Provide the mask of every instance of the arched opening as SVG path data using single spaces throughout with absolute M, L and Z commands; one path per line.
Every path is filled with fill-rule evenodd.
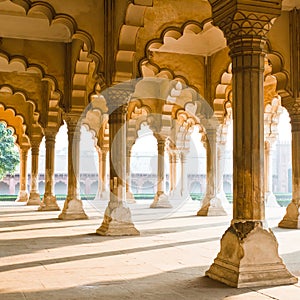
M 59 181 L 55 183 L 54 190 L 56 195 L 66 195 L 67 191 L 67 186 L 65 182 Z
M 132 186 L 134 194 L 138 195 L 138 198 L 143 198 L 143 194 L 147 198 L 155 193 L 156 184 L 153 185 L 152 178 L 157 176 L 157 141 L 153 134 L 148 125 L 142 123 L 141 128 L 138 132 L 138 137 L 132 147 L 131 154 L 131 165 L 130 163 L 131 177 L 134 178 L 142 178 L 142 180 L 134 181 L 137 186 Z M 139 182 L 143 182 L 140 187 Z M 147 145 L 147 147 L 144 146 Z

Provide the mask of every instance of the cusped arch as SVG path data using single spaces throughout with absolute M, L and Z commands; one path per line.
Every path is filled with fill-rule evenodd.
M 144 18 L 145 12 L 147 8 L 153 6 L 153 0 L 135 0 L 128 5 L 125 18 L 125 21 L 120 30 L 118 48 L 115 61 L 115 71 L 113 79 L 114 83 L 126 81 L 132 79 L 136 77 L 136 69 L 137 69 L 135 56 L 136 52 L 137 36 L 139 31 L 144 25 Z
M 157 51 L 176 52 L 179 46 L 182 53 L 186 53 L 205 56 L 210 56 L 214 53 L 226 47 L 226 40 L 222 31 L 217 27 L 212 24 L 211 17 L 200 22 L 194 20 L 190 20 L 182 24 L 182 26 L 178 27 L 171 26 L 164 29 L 161 34 L 160 38 L 151 40 L 147 43 L 145 50 L 147 58 L 150 59 L 152 51 Z M 214 39 L 209 38 L 209 36 L 214 36 Z
M 104 128 L 105 130 L 106 125 L 108 122 L 108 116 L 107 114 L 108 110 L 106 100 L 101 94 L 96 93 L 90 96 L 91 101 L 83 113 L 81 119 L 81 125 L 86 126 L 87 130 L 91 132 L 96 146 L 102 143 L 97 139 L 102 139 L 101 133 L 105 133 Z
M 287 71 L 284 70 L 283 65 L 283 59 L 279 53 L 270 50 L 266 57 L 265 61 L 264 82 L 264 98 L 265 105 L 272 102 L 273 98 L 278 95 L 282 100 L 282 104 L 284 107 L 284 99 L 291 97 L 287 87 L 288 85 L 288 78 Z M 222 74 L 220 81 L 216 88 L 215 98 L 213 104 L 214 109 L 214 113 L 217 118 L 221 123 L 225 123 L 231 116 L 232 86 L 232 66 L 230 62 L 227 70 Z
M 30 141 L 28 136 L 26 133 L 26 128 L 27 126 L 24 119 L 21 115 L 17 114 L 15 110 L 12 108 L 7 108 L 2 104 L 0 102 L 0 120 L 4 122 L 9 127 L 14 129 L 14 134 L 16 137 L 16 144 L 20 146 L 25 145 L 30 145 Z
M 25 93 L 21 91 L 14 91 L 11 86 L 7 85 L 2 85 L 0 88 L 0 102 L 6 109 L 9 108 L 15 111 L 18 115 L 22 117 L 26 125 L 25 132 L 29 137 L 31 133 L 31 128 L 35 121 L 36 122 L 39 116 L 39 112 L 36 109 L 35 103 L 29 99 L 27 99 Z
M 67 14 L 61 13 L 57 13 L 51 4 L 41 1 L 37 1 L 33 2 L 24 0 L 10 0 L 15 4 L 21 6 L 24 10 L 24 16 L 25 16 L 43 19 L 47 19 L 49 28 L 57 27 L 58 32 L 61 37 L 61 42 L 69 43 L 73 40 L 77 39 L 83 42 L 89 59 L 95 61 L 95 76 L 98 77 L 101 71 L 103 60 L 100 54 L 95 51 L 95 44 L 93 39 L 91 35 L 87 32 L 78 28 L 77 24 L 74 18 Z M 62 29 L 65 29 L 65 34 L 62 34 Z

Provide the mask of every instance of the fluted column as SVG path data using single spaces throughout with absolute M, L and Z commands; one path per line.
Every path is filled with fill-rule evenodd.
M 272 183 L 273 182 L 272 177 L 273 172 L 272 159 L 274 151 L 275 140 L 270 140 L 264 142 L 264 172 L 265 192 L 265 205 L 268 207 L 279 207 L 279 204 L 277 203 L 276 198 L 273 192 Z
M 150 208 L 168 208 L 172 207 L 172 206 L 169 201 L 168 197 L 165 192 L 165 187 L 164 183 L 165 179 L 165 163 L 164 157 L 165 149 L 165 138 L 162 137 L 156 134 L 158 150 L 157 169 L 157 191 L 154 197 L 154 199 L 151 205 L 150 204 Z
M 223 199 L 221 198 L 219 193 L 221 181 L 222 174 L 221 174 L 220 163 L 217 158 L 222 158 L 218 154 L 217 139 L 216 141 L 217 128 L 206 128 L 206 135 L 207 137 L 205 145 L 206 151 L 206 161 L 207 159 L 206 168 L 206 192 L 204 197 L 202 201 L 202 205 L 200 209 L 197 213 L 198 216 L 219 216 L 226 215 L 227 213 L 224 207 Z
M 45 163 L 45 192 L 42 201 L 38 210 L 41 211 L 56 211 L 61 210 L 57 203 L 56 198 L 54 194 L 54 186 L 55 164 L 55 145 L 56 131 L 45 130 L 45 148 L 46 152 Z
M 299 106 L 291 112 L 296 114 L 290 114 L 291 121 L 292 137 L 292 199 L 291 203 L 287 206 L 285 215 L 281 221 L 278 226 L 284 228 L 300 229 L 300 150 L 299 152 L 300 147 L 300 109 L 300 105 L 296 105 Z
M 235 287 L 244 287 L 287 284 L 296 283 L 297 279 L 289 273 L 278 254 L 278 244 L 273 233 L 266 227 L 264 209 L 264 118 L 264 101 L 263 88 L 266 35 L 271 25 L 271 21 L 281 13 L 281 1 L 261 1 L 258 7 L 253 1 L 239 0 L 233 2 L 228 0 L 223 1 L 211 0 L 214 24 L 222 29 L 227 40 L 232 61 L 233 127 L 233 177 L 234 181 L 233 208 L 233 218 L 230 226 L 222 237 L 220 251 L 210 268 L 205 274 L 209 277 Z
M 127 104 L 132 91 L 115 87 L 107 90 L 105 95 L 109 108 L 109 155 L 110 161 L 110 199 L 104 214 L 104 218 L 101 226 L 97 229 L 96 233 L 100 235 L 110 235 L 114 236 L 119 235 L 138 235 L 139 231 L 135 228 L 131 218 L 131 214 L 130 210 L 126 205 L 126 126 Z
M 41 201 L 40 199 L 40 195 L 38 189 L 38 172 L 39 152 L 40 140 L 36 141 L 32 141 L 31 144 L 31 185 L 29 199 L 27 202 L 27 205 L 40 205 Z
M 126 148 L 126 199 L 127 203 L 136 203 L 136 201 L 132 192 L 131 187 L 131 153 L 132 145 L 127 145 Z
M 27 202 L 29 198 L 27 187 L 27 181 L 28 177 L 27 168 L 27 162 L 29 146 L 21 146 L 19 150 L 20 156 L 20 187 L 18 196 L 16 200 L 14 201 L 19 202 Z
M 84 219 L 88 218 L 83 208 L 83 204 L 80 198 L 79 167 L 80 159 L 80 124 L 78 124 L 79 117 L 74 114 L 66 114 L 65 119 L 67 124 L 68 132 L 68 193 L 66 199 L 64 203 L 64 207 L 61 214 L 59 215 L 59 219 L 65 220 Z

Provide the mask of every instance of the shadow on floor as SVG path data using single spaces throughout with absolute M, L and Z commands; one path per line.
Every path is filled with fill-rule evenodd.
M 244 288 L 240 289 L 232 288 L 208 278 L 203 275 L 208 266 L 203 266 L 198 268 L 194 267 L 178 269 L 149 276 L 134 278 L 127 278 L 115 280 L 105 279 L 102 275 L 103 281 L 89 281 L 96 276 L 87 274 L 86 275 L 85 283 L 80 285 L 74 284 L 66 288 L 51 288 L 47 289 L 47 285 L 43 279 L 39 279 L 44 287 L 44 290 L 28 291 L 23 291 L 19 293 L 10 293 L 3 290 L 0 293 L 1 300 L 6 300 L 10 299 L 19 300 L 35 300 L 39 299 L 56 300 L 60 299 L 73 300 L 104 300 L 108 299 L 153 300 L 166 300 L 170 299 L 175 300 L 179 299 L 216 300 L 227 299 L 225 300 L 270 299 L 278 299 L 287 300 L 287 298 L 276 298 L 268 296 L 268 291 L 274 293 L 271 288 L 264 290 L 263 294 L 257 289 Z M 295 292 L 295 298 L 288 299 L 298 299 Z

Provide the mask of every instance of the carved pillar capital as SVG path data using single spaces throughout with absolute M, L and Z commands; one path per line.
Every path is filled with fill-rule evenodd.
M 154 135 L 157 140 L 157 144 L 158 154 L 160 155 L 164 155 L 165 147 L 165 138 L 159 135 L 155 134 Z
M 298 98 L 294 103 L 288 106 L 287 109 L 289 113 L 291 121 L 290 120 L 291 126 L 292 133 L 293 132 L 299 132 L 300 130 L 300 98 L 297 102 Z
M 116 110 L 121 107 L 127 108 L 127 105 L 129 101 L 134 90 L 132 86 L 127 84 L 122 84 L 124 85 L 120 85 L 114 86 L 105 90 L 102 94 L 106 100 L 109 111 L 109 115 L 110 114 Z
M 255 1 L 243 0 L 238 0 L 234 1 L 228 0 L 208 0 L 211 4 L 212 8 L 213 21 L 215 25 L 220 27 L 228 41 L 231 49 L 236 47 L 235 43 L 245 37 L 249 37 L 248 43 L 256 43 L 256 39 L 250 38 L 251 37 L 264 38 L 270 29 L 274 18 L 278 17 L 281 13 L 281 1 L 272 0 L 270 1 L 260 1 L 259 4 Z M 258 42 L 257 46 L 259 46 Z
M 41 141 L 37 141 L 33 140 L 31 142 L 31 154 L 33 155 L 37 155 L 39 154 L 39 150 L 40 144 Z

